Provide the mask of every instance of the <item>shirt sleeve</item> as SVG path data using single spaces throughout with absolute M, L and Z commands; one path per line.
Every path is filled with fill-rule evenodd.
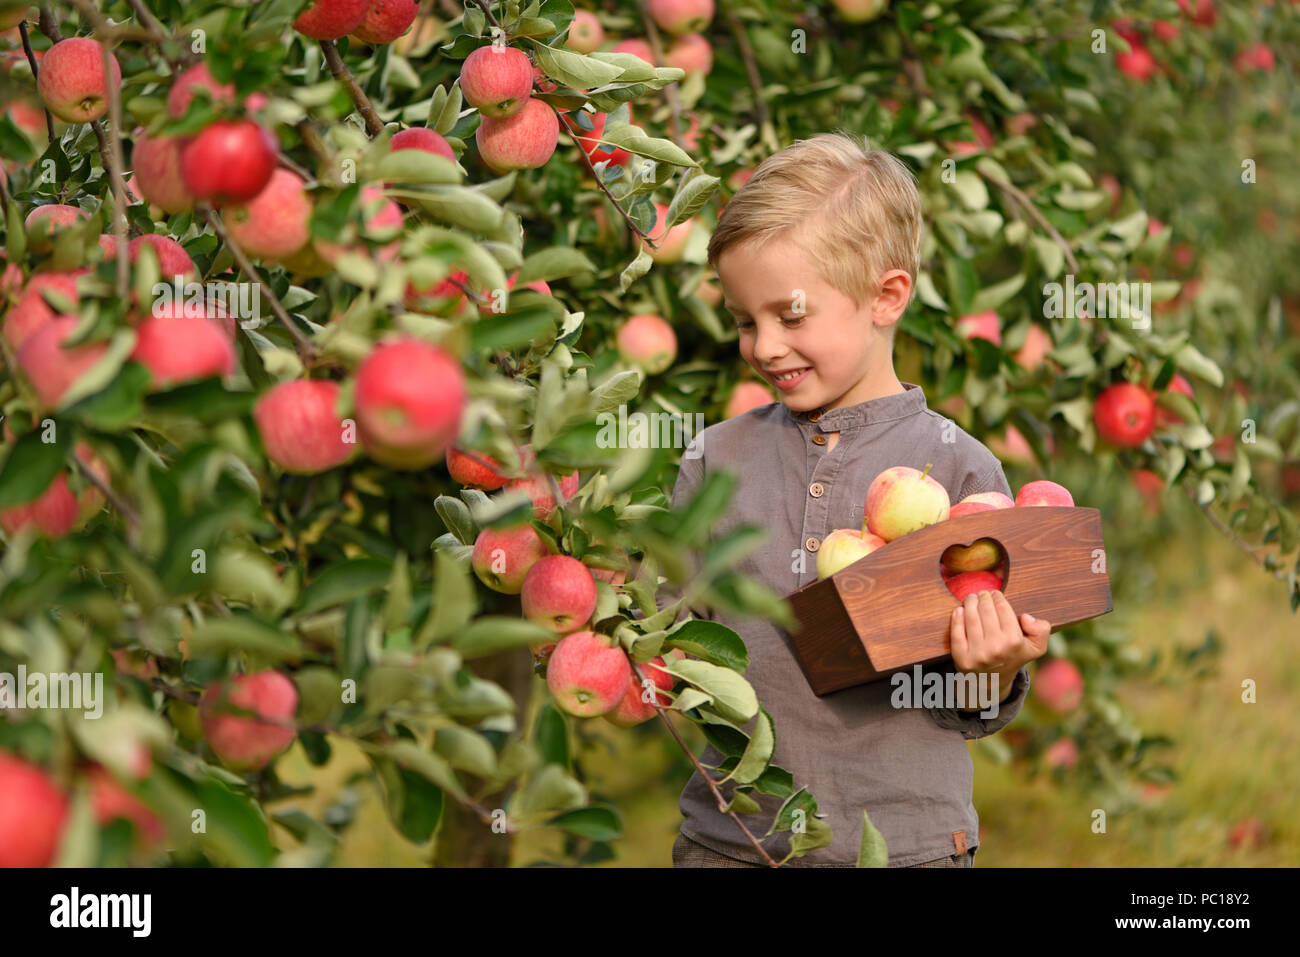
M 979 711 L 965 713 L 953 708 L 930 708 L 926 709 L 939 727 L 948 730 L 960 731 L 965 739 L 974 739 L 995 733 L 1005 727 L 1018 715 L 1027 696 L 1030 683 L 1027 669 L 1022 666 L 1013 680 L 1011 692 L 1006 699 L 998 704 L 996 716 L 983 718 Z

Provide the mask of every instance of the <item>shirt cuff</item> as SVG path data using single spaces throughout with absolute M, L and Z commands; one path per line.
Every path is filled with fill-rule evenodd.
M 963 713 L 954 708 L 930 708 L 926 709 L 940 728 L 960 731 L 965 739 L 974 739 L 995 733 L 1011 722 L 1018 714 L 1027 696 L 1030 682 L 1027 669 L 1022 667 L 1013 680 L 1012 689 L 1007 698 L 999 703 L 996 716 L 983 718 L 980 712 Z

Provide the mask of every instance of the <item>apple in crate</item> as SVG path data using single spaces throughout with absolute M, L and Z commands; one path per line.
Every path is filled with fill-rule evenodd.
M 872 533 L 889 542 L 926 526 L 941 522 L 949 518 L 950 504 L 948 493 L 938 481 L 928 475 L 931 466 L 927 465 L 925 472 L 906 466 L 898 466 L 882 471 L 870 484 L 865 501 L 866 527 Z
M 819 580 L 827 578 L 886 544 L 885 540 L 869 532 L 856 529 L 847 528 L 833 530 L 823 542 L 818 552 L 817 563 L 817 576 Z
M 941 563 L 955 573 L 990 571 L 998 565 L 1001 559 L 1000 545 L 992 538 L 981 538 L 969 546 L 953 545 L 947 548 L 941 556 Z
M 948 579 L 945 583 L 949 590 L 959 601 L 963 601 L 969 595 L 984 591 L 997 591 L 1002 589 L 1003 581 L 999 576 L 989 571 L 973 571 L 958 574 Z

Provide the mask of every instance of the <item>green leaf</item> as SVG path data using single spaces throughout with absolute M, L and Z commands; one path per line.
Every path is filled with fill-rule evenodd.
M 61 428 L 57 424 L 51 429 L 35 428 L 19 437 L 0 469 L 0 507 L 9 507 L 32 502 L 45 492 L 64 466 L 72 443 L 71 429 Z M 52 442 L 41 441 L 47 435 L 53 438 Z
M 188 645 L 192 655 L 227 655 L 242 651 L 290 662 L 300 660 L 303 654 L 303 646 L 299 639 L 286 631 L 271 626 L 249 615 L 236 612 L 229 617 L 211 617 L 194 629 Z
M 732 629 L 716 622 L 700 619 L 687 619 L 675 630 L 669 633 L 666 644 L 670 647 L 679 648 L 687 653 L 743 674 L 747 669 L 749 661 L 743 639 Z
M 623 838 L 621 822 L 616 807 L 587 807 L 550 818 L 546 823 L 548 827 L 554 827 L 594 841 L 614 841 Z
M 362 741 L 357 742 L 364 750 L 393 760 L 396 764 L 421 776 L 439 788 L 464 800 L 468 798 L 461 784 L 448 763 L 439 756 L 424 749 L 414 741 L 400 740 L 392 743 L 378 744 Z
M 587 794 L 585 788 L 562 767 L 556 764 L 546 764 L 539 770 L 529 775 L 526 784 L 513 795 L 509 803 L 508 814 L 512 819 L 527 820 L 549 812 L 574 810 L 587 804 Z
M 1174 360 L 1180 368 L 1218 388 L 1222 388 L 1224 384 L 1224 376 L 1218 365 L 1202 353 L 1193 345 L 1186 343 L 1174 355 Z
M 642 376 L 637 371 L 625 370 L 615 374 L 603 382 L 592 391 L 590 412 L 593 416 L 606 412 L 614 412 L 621 406 L 636 397 L 640 390 Z
M 753 688 L 743 676 L 732 670 L 703 661 L 682 660 L 674 662 L 668 661 L 662 667 L 667 672 L 681 678 L 713 697 L 713 707 L 721 715 L 739 724 L 743 724 L 755 716 L 758 710 L 758 701 Z
M 978 281 L 972 264 L 969 260 L 953 254 L 948 254 L 944 260 L 949 296 L 956 314 L 960 316 L 970 314 L 974 295 L 978 288 Z
M 438 549 L 434 556 L 435 571 L 432 598 L 427 616 L 415 640 L 415 649 L 423 651 L 430 645 L 456 633 L 467 626 L 478 606 L 468 564 L 458 561 L 442 549 Z
M 553 301 L 551 306 L 538 305 L 498 315 L 487 314 L 471 327 L 471 347 L 475 352 L 507 350 L 538 343 L 545 345 L 554 342 L 557 334 L 556 311 L 562 309 L 559 303 Z
M 775 746 L 775 735 L 772 719 L 765 709 L 760 707 L 753 734 L 740 761 L 729 777 L 740 783 L 749 783 L 754 781 L 766 770 L 772 758 Z
M 315 579 L 303 589 L 297 615 L 300 618 L 325 608 L 349 602 L 355 598 L 380 590 L 387 584 L 392 571 L 392 563 L 380 559 L 359 558 L 331 564 L 318 573 Z
M 442 495 L 436 498 L 434 503 L 435 509 L 447 528 L 451 531 L 462 544 L 473 546 L 477 533 L 469 508 L 460 500 L 450 496 Z
M 550 47 L 535 40 L 531 40 L 538 65 L 547 76 L 576 89 L 589 89 L 602 86 L 612 82 L 624 73 L 623 67 L 614 65 L 563 49 Z
M 1023 287 L 1026 280 L 1026 274 L 1022 272 L 1007 279 L 983 288 L 974 296 L 971 306 L 972 312 L 977 313 L 997 309 L 1015 296 Z
M 466 628 L 456 634 L 451 646 L 466 659 L 471 659 L 555 639 L 555 633 L 532 621 L 510 616 L 485 616 L 475 620 Z
M 490 778 L 497 774 L 497 759 L 491 743 L 480 734 L 459 726 L 448 726 L 437 729 L 435 734 L 434 749 L 451 767 L 471 773 L 484 778 Z
M 637 255 L 620 274 L 619 283 L 620 291 L 625 292 L 638 279 L 645 275 L 650 269 L 654 261 L 647 249 L 643 245 Z
M 564 717 L 551 701 L 547 701 L 539 707 L 534 725 L 533 739 L 545 763 L 556 764 L 567 768 L 570 764 L 567 727 Z
M 720 178 L 702 174 L 691 176 L 684 180 L 671 202 L 668 209 L 665 229 L 686 221 L 703 207 L 716 191 L 720 183 Z
M 863 826 L 857 863 L 857 867 L 887 867 L 888 861 L 888 850 L 883 836 L 870 820 L 865 809 L 862 813 Z
M 536 281 L 550 281 L 596 271 L 596 267 L 585 254 L 576 248 L 564 246 L 552 246 L 539 251 L 527 257 L 520 268 L 516 281 L 516 290 Z
M 403 149 L 388 153 L 372 164 L 367 175 L 368 179 L 389 182 L 419 184 L 456 185 L 461 182 L 462 177 L 456 163 L 443 156 L 427 152 L 422 149 Z

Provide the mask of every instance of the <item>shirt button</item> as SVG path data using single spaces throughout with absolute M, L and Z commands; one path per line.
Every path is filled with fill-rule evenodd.
M 816 423 L 821 417 L 821 412 L 815 412 L 808 415 L 808 421 Z
M 805 542 L 805 548 L 810 552 L 814 552 L 818 551 L 820 544 L 819 540 L 815 537 L 808 537 Z
M 810 487 L 810 494 L 814 497 L 820 497 L 824 494 L 825 488 L 823 484 L 819 482 L 815 482 Z
M 827 440 L 825 435 L 820 433 L 812 436 L 812 442 L 815 444 L 822 445 L 826 444 Z

